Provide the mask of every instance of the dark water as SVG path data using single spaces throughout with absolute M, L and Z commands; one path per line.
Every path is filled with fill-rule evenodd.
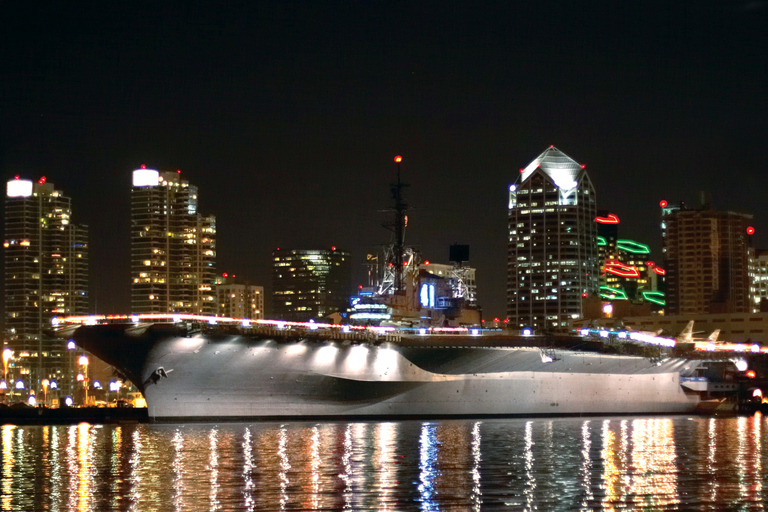
M 767 463 L 763 439 L 768 443 L 768 419 L 758 416 L 721 419 L 694 417 L 591 418 L 377 422 L 317 422 L 157 425 L 2 426 L 0 511 L 43 510 L 60 511 L 297 510 L 763 510 Z

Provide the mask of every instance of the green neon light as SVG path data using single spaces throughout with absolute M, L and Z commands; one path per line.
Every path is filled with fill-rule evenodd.
M 642 294 L 643 298 L 647 301 L 659 305 L 664 306 L 666 305 L 664 292 L 652 291 L 643 291 Z
M 638 254 L 650 254 L 650 250 L 649 246 L 641 243 L 630 240 L 622 239 L 617 240 L 617 248 L 631 253 Z
M 600 296 L 605 299 L 612 300 L 628 300 L 626 293 L 622 290 L 617 288 L 613 288 L 606 286 L 600 286 Z
M 597 236 L 597 245 L 600 246 L 606 246 L 607 244 L 607 242 L 605 238 L 600 236 Z

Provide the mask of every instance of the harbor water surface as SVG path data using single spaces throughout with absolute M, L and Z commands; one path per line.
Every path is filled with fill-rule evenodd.
M 53 426 L 3 426 L 0 475 L 0 511 L 97 511 L 116 510 L 159 511 L 206 510 L 763 510 L 768 462 L 763 444 L 768 442 L 768 419 L 759 415 L 728 418 L 686 417 L 617 417 L 369 422 L 306 422 L 91 425 Z

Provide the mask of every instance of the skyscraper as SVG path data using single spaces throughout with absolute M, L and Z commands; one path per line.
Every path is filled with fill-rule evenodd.
M 26 391 L 39 390 L 41 382 L 47 379 L 63 391 L 75 385 L 74 353 L 69 355 L 64 341 L 47 336 L 44 331 L 50 328 L 52 317 L 87 314 L 89 309 L 88 226 L 72 223 L 72 201 L 43 177 L 36 182 L 17 178 L 7 183 L 4 248 L 5 254 L 5 322 L 4 345 L 12 351 L 9 374 L 7 386 Z
M 350 253 L 332 247 L 331 250 L 273 250 L 273 281 L 272 314 L 273 318 L 295 321 L 304 321 L 323 318 L 333 313 L 346 310 L 349 306 L 351 279 Z
M 670 208 L 665 204 L 662 208 L 663 247 L 666 275 L 666 312 L 670 315 L 684 315 L 714 313 L 750 313 L 755 299 L 750 299 L 750 287 L 752 283 L 749 261 L 752 248 L 750 223 L 753 215 L 734 212 L 712 210 L 705 199 L 700 209 L 690 209 L 686 207 Z
M 131 269 L 132 313 L 183 313 L 213 315 L 216 311 L 215 290 L 215 268 L 216 254 L 215 247 L 216 225 L 214 216 L 204 216 L 198 212 L 198 188 L 181 178 L 179 172 L 160 172 L 143 167 L 133 172 L 133 186 L 131 196 Z
M 510 325 L 517 329 L 530 328 L 537 332 L 566 330 L 570 320 L 582 316 L 582 298 L 596 294 L 598 289 L 598 265 L 595 191 L 585 168 L 552 145 L 524 168 L 509 189 L 508 269 L 507 311 Z

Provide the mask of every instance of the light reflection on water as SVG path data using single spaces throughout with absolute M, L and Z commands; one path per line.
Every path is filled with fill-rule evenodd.
M 154 510 L 159 511 L 208 510 L 461 510 L 507 509 L 514 510 L 763 510 L 763 482 L 768 476 L 762 442 L 768 421 L 759 415 L 724 419 L 675 417 L 409 421 L 399 422 L 317 422 L 163 425 L 3 426 L 1 430 L 0 511 L 44 510 L 53 511 Z

